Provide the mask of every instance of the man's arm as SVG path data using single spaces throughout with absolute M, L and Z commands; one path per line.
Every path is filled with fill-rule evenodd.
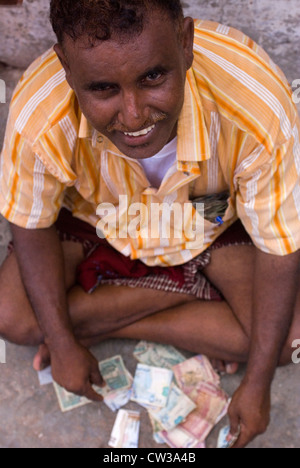
M 88 350 L 79 344 L 75 339 L 68 311 L 68 306 L 65 282 L 63 250 L 54 226 L 46 229 L 30 230 L 11 225 L 16 254 L 24 286 L 44 336 L 44 342 L 48 347 L 51 355 L 52 373 L 55 381 L 71 392 L 85 396 L 90 399 L 99 401 L 103 399 L 92 389 L 92 384 L 102 385 L 103 381 L 100 374 L 97 361 Z
M 254 277 L 253 317 L 250 354 L 246 374 L 241 385 L 234 396 L 229 411 L 229 415 L 231 423 L 231 433 L 236 434 L 240 426 L 241 433 L 235 447 L 239 448 L 244 447 L 254 438 L 265 431 L 269 423 L 270 413 L 270 395 L 272 381 L 285 343 L 288 337 L 293 317 L 299 278 L 300 252 L 283 257 L 266 254 L 257 249 L 256 254 Z

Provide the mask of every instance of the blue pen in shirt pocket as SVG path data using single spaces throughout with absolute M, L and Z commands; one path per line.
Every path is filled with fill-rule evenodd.
M 204 218 L 208 221 L 212 223 L 220 225 L 220 226 L 224 224 L 223 218 L 228 207 L 228 200 L 230 195 L 229 190 L 221 193 L 215 194 L 204 195 L 191 201 L 197 209 L 197 204 L 204 204 Z

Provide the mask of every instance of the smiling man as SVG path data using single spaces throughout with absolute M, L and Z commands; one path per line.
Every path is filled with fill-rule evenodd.
M 291 362 L 292 344 L 300 335 L 300 287 L 299 260 L 300 234 L 300 163 L 299 122 L 287 80 L 262 49 L 240 32 L 220 24 L 184 18 L 179 0 L 51 0 L 51 19 L 58 41 L 56 46 L 34 62 L 22 78 L 13 96 L 1 161 L 0 213 L 11 222 L 14 243 L 0 273 L 0 335 L 16 344 L 40 346 L 33 365 L 38 370 L 51 361 L 54 379 L 70 391 L 100 400 L 91 385 L 103 383 L 96 360 L 87 348 L 107 338 L 143 339 L 172 344 L 192 352 L 207 354 L 219 369 L 234 372 L 239 362 L 247 362 L 246 374 L 232 401 L 229 411 L 232 433 L 241 432 L 235 447 L 243 447 L 268 427 L 270 411 L 270 390 L 276 367 Z M 128 236 L 131 207 L 140 202 L 145 208 L 162 203 L 190 207 L 192 216 L 184 221 L 191 227 L 199 215 L 204 227 L 204 237 L 193 242 L 178 227 L 179 220 L 158 215 L 160 224 L 171 232 L 168 240 L 159 235 L 142 236 L 143 216 L 134 236 Z M 109 221 L 103 240 L 96 236 L 99 206 L 117 210 L 119 221 L 117 229 Z M 199 200 L 205 203 L 204 218 L 191 206 Z M 120 196 L 126 196 L 127 206 L 120 203 Z M 213 217 L 208 215 L 207 207 L 213 206 Z

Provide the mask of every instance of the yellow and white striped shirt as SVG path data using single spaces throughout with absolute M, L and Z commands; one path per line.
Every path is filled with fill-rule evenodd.
M 299 119 L 286 78 L 262 49 L 249 38 L 237 30 L 213 22 L 197 20 L 195 24 L 194 64 L 187 74 L 184 104 L 178 126 L 177 163 L 169 170 L 158 189 L 151 187 L 139 162 L 125 156 L 108 140 L 95 131 L 81 113 L 75 94 L 65 81 L 65 74 L 53 49 L 35 61 L 25 73 L 15 91 L 11 104 L 0 168 L 0 212 L 10 222 L 28 229 L 46 228 L 54 223 L 62 206 L 68 206 L 75 216 L 96 227 L 99 220 L 97 209 L 98 204 L 109 203 L 118 206 L 120 195 L 127 195 L 129 203 L 141 202 L 150 207 L 153 203 L 176 202 L 183 204 L 202 195 L 230 191 L 229 205 L 221 225 L 205 221 L 204 243 L 191 246 L 186 237 L 171 238 L 168 244 L 159 238 L 148 239 L 113 236 L 109 226 L 106 234 L 107 240 L 118 250 L 134 259 L 139 258 L 147 264 L 165 266 L 183 264 L 203 251 L 239 217 L 255 245 L 265 252 L 277 255 L 286 255 L 300 249 L 300 130 Z M 128 226 L 120 225 L 119 232 L 126 231 Z M 130 218 L 126 216 L 120 219 L 128 224 Z

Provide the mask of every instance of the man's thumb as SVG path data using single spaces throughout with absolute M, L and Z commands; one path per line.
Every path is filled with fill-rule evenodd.
M 97 364 L 97 367 L 91 372 L 90 377 L 91 384 L 101 387 L 105 386 L 105 382 L 103 378 Z
M 231 404 L 228 411 L 228 415 L 230 420 L 230 434 L 234 437 L 235 437 L 239 434 L 240 428 L 240 419 L 238 414 L 233 407 L 233 405 Z

